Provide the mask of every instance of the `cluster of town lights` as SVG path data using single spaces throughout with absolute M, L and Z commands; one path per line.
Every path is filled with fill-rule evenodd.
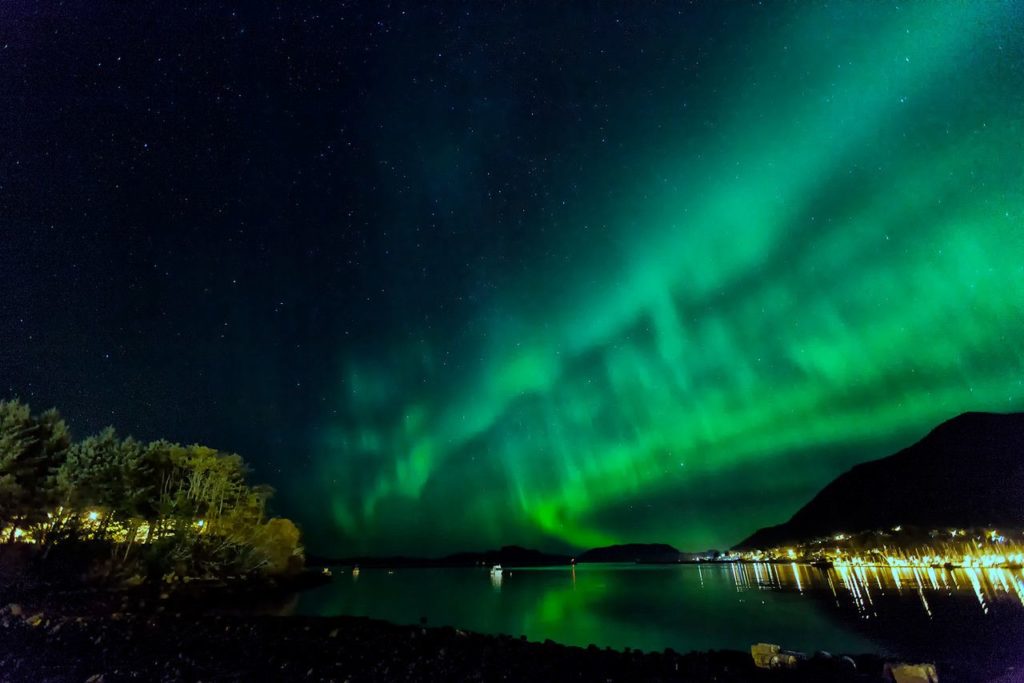
M 938 568 L 1013 568 L 1024 567 L 1024 542 L 1018 537 L 1011 539 L 1007 535 L 991 529 L 970 531 L 957 529 L 927 532 L 928 542 L 904 538 L 895 543 L 891 536 L 902 531 L 902 526 L 895 526 L 890 532 L 853 535 L 840 533 L 798 546 L 741 552 L 735 559 L 751 562 L 808 562 L 843 567 Z M 860 548 L 839 546 L 849 541 L 852 546 L 860 536 Z M 874 546 L 863 550 L 864 545 Z M 886 542 L 879 547 L 879 540 Z
M 946 555 L 927 555 L 902 557 L 888 556 L 881 558 L 872 557 L 866 558 L 859 556 L 838 556 L 829 560 L 836 566 L 856 567 L 861 566 L 884 566 L 900 568 L 927 567 L 998 568 L 1012 568 L 1024 566 L 1024 552 L 1017 552 L 1009 554 L 983 553 L 975 555 L 969 554 L 960 556 Z

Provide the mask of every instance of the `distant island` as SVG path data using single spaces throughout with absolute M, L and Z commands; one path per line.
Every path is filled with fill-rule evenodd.
M 678 562 L 681 556 L 680 551 L 671 545 L 658 543 L 650 544 L 639 544 L 633 543 L 596 548 L 585 551 L 579 555 L 577 561 L 581 563 L 604 563 L 627 562 L 647 563 Z
M 572 562 L 572 556 L 547 553 L 514 545 L 508 545 L 496 550 L 458 552 L 440 557 L 388 556 L 357 556 L 338 558 L 309 556 L 309 563 L 327 566 L 350 566 L 388 568 L 427 567 L 464 567 L 501 565 L 505 567 L 529 567 L 567 565 Z
M 687 556 L 671 545 L 655 543 L 651 544 L 631 544 L 615 545 L 590 549 L 576 555 L 556 554 L 509 544 L 496 550 L 458 552 L 440 557 L 388 556 L 358 556 L 341 558 L 309 557 L 310 563 L 328 566 L 352 566 L 390 568 L 413 567 L 463 567 L 500 565 L 504 567 L 532 567 L 569 565 L 573 563 L 653 563 L 678 562 Z

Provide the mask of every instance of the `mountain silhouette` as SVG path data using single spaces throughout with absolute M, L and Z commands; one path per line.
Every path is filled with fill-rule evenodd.
M 955 527 L 1024 527 L 1024 413 L 1001 414 L 973 412 L 963 414 L 941 424 L 918 442 L 890 456 L 857 465 L 831 482 L 785 523 L 759 530 L 737 545 L 735 549 L 769 548 L 818 538 L 840 532 L 854 533 L 903 525 L 929 529 Z
M 654 543 L 656 544 L 626 544 L 601 547 L 588 550 L 580 554 L 577 558 L 578 563 L 622 562 L 675 562 L 679 560 L 680 552 L 675 548 L 666 544 Z

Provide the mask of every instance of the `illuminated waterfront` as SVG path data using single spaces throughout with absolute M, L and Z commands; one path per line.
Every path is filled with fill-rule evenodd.
M 824 562 L 840 567 L 925 568 L 991 568 L 1018 569 L 1024 566 L 1024 534 L 993 529 L 956 529 L 923 531 L 896 526 L 892 530 L 863 532 L 856 534 L 837 533 L 832 536 L 793 546 L 740 552 L 724 557 L 749 562 Z

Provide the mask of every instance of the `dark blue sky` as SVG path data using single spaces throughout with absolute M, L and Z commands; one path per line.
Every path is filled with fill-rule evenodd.
M 235 8 L 218 3 L 18 2 L 0 8 L 0 393 L 62 410 L 79 437 L 111 423 L 125 434 L 206 444 L 242 454 L 279 493 L 277 509 L 298 519 L 317 548 L 430 552 L 514 542 L 555 548 L 618 541 L 667 541 L 683 546 L 729 545 L 762 524 L 781 521 L 843 467 L 906 443 L 957 411 L 1021 406 L 1020 305 L 1022 242 L 1020 182 L 1021 14 L 1013 2 L 931 6 L 684 3 L 286 3 Z

